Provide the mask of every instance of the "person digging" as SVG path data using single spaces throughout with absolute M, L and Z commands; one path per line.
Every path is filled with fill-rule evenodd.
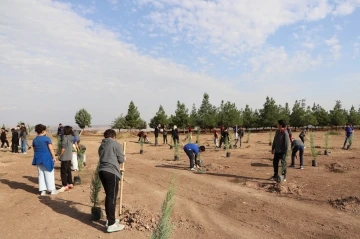
M 304 149 L 304 145 L 302 141 L 298 139 L 293 139 L 292 142 L 292 154 L 291 163 L 290 167 L 294 168 L 295 166 L 295 160 L 297 157 L 296 155 L 299 150 L 300 165 L 300 169 L 304 169 L 303 166 L 303 161 Z
M 274 154 L 273 162 L 274 174 L 274 175 L 269 179 L 278 181 L 279 179 L 278 171 L 279 161 L 281 161 L 282 173 L 283 181 L 286 181 L 286 160 L 288 149 L 289 136 L 287 131 L 285 122 L 283 120 L 279 120 L 277 126 L 278 129 L 275 134 L 272 146 L 272 154 Z
M 204 152 L 205 150 L 205 146 L 200 146 L 200 147 L 196 144 L 191 143 L 187 144 L 183 147 L 184 151 L 188 157 L 190 161 L 190 171 L 195 171 L 195 165 L 197 165 L 197 158 L 200 152 Z M 199 164 L 198 166 L 200 166 Z

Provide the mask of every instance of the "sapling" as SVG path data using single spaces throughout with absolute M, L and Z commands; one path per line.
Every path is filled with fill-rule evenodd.
M 62 146 L 61 136 L 57 136 L 57 145 L 56 154 L 59 155 L 60 155 Z
M 325 153 L 323 154 L 328 155 L 329 143 L 329 141 L 330 135 L 328 131 L 325 135 Z
M 151 239 L 166 239 L 170 238 L 174 226 L 171 221 L 171 215 L 175 204 L 174 199 L 175 188 L 174 183 L 174 179 L 172 179 L 170 185 L 169 189 L 163 202 L 161 209 L 161 216 L 157 225 L 151 236 Z
M 82 147 L 79 147 L 79 150 L 77 152 L 78 171 L 77 172 L 78 176 L 75 176 L 73 181 L 74 181 L 75 186 L 76 185 L 80 185 L 81 184 L 80 171 L 82 170 L 84 163 L 84 156 L 86 148 Z
M 91 209 L 92 217 L 93 220 L 99 220 L 101 217 L 101 209 L 99 206 L 100 202 L 99 197 L 99 193 L 101 190 L 101 181 L 99 175 L 99 162 L 93 174 L 90 187 L 90 199 L 93 205 Z
M 229 147 L 230 141 L 229 143 L 229 138 L 227 137 L 225 137 L 225 143 L 224 141 L 225 145 L 226 153 L 226 157 L 230 157 Z
M 312 132 L 310 135 L 310 139 L 311 153 L 313 158 L 312 162 L 312 166 L 317 166 L 317 159 L 318 153 L 315 147 L 316 146 L 315 144 L 314 135 Z
M 141 137 L 140 142 L 140 154 L 143 154 L 143 149 L 144 141 L 143 137 Z
M 196 139 L 196 143 L 199 144 L 200 144 L 200 135 L 201 131 L 200 126 L 197 131 Z

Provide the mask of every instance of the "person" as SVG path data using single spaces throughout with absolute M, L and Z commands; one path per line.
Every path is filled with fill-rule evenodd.
M 7 132 L 8 132 L 5 128 L 1 128 L 1 137 L 0 135 L 1 143 L 1 148 L 5 147 L 4 146 L 4 143 L 5 145 L 6 143 L 5 148 L 7 148 L 9 147 L 9 143 L 7 139 Z
M 27 135 L 26 128 L 24 127 L 20 127 L 20 136 L 19 134 L 21 141 L 21 153 L 23 154 L 27 154 L 26 148 L 27 144 Z
M 167 144 L 168 143 L 167 138 L 167 134 L 168 134 L 166 125 L 164 125 L 163 128 L 163 144 Z
M 272 154 L 274 154 L 273 161 L 274 174 L 272 178 L 270 179 L 274 180 L 278 180 L 279 175 L 278 174 L 279 161 L 281 160 L 282 174 L 284 181 L 286 181 L 286 160 L 288 148 L 289 140 L 289 136 L 285 128 L 287 126 L 286 125 L 283 120 L 279 120 L 277 126 L 278 129 L 275 134 L 272 146 Z
M 218 145 L 218 134 L 216 129 L 215 126 L 213 130 L 214 138 L 214 143 L 216 148 L 220 147 Z
M 227 128 L 223 130 L 221 134 L 220 144 L 219 147 L 221 148 L 223 142 L 226 148 L 226 141 L 227 139 L 227 143 L 230 144 L 230 136 L 228 132 L 228 129 Z
M 143 141 L 143 142 L 150 143 L 150 142 L 147 138 L 147 136 L 144 131 L 140 131 L 138 134 L 139 139 L 138 140 L 139 143 L 142 137 Z
M 46 126 L 41 124 L 35 125 L 35 131 L 37 135 L 33 141 L 32 145 L 34 149 L 34 155 L 32 165 L 36 165 L 38 169 L 38 178 L 40 195 L 45 195 L 49 193 L 53 195 L 58 193 L 55 186 L 54 165 L 56 161 L 55 155 L 51 139 L 46 135 Z
M 238 140 L 238 126 L 236 125 L 237 126 L 233 126 L 234 140 L 234 145 L 236 145 Z
M 21 130 L 20 129 L 20 125 L 17 125 L 15 131 L 16 129 L 16 131 L 18 134 L 18 147 L 19 145 L 18 149 L 20 153 L 21 151 L 21 140 L 20 136 Z
M 160 124 L 156 126 L 154 130 L 155 140 L 155 146 L 158 146 L 158 138 L 160 130 L 161 125 Z
M 200 146 L 200 148 L 197 144 L 191 143 L 187 143 L 183 148 L 184 151 L 187 155 L 190 161 L 190 168 L 189 170 L 193 171 L 197 170 L 195 168 L 196 161 L 199 154 L 201 152 L 205 151 L 205 147 L 204 146 Z
M 12 134 L 12 138 L 11 151 L 13 153 L 19 153 L 19 148 L 18 150 L 19 144 L 19 135 L 17 131 L 13 128 L 11 130 Z
M 303 161 L 304 149 L 304 145 L 302 141 L 297 139 L 294 139 L 290 142 L 292 142 L 291 147 L 292 150 L 291 163 L 290 167 L 295 167 L 295 160 L 297 152 L 299 151 L 300 165 L 300 169 L 303 169 L 303 165 L 304 159 Z
M 240 144 L 239 147 L 242 148 L 242 139 L 244 136 L 244 131 L 242 127 L 239 127 L 237 134 L 238 136 L 237 140 L 235 142 L 235 147 L 237 147 L 237 146 L 238 140 Z
M 59 123 L 57 131 L 57 135 L 62 138 L 64 134 L 64 128 L 62 124 L 63 123 Z
M 61 149 L 60 153 L 59 158 L 61 162 L 61 167 L 60 172 L 62 184 L 62 188 L 61 188 L 57 191 L 62 192 L 68 191 L 68 190 L 73 188 L 72 174 L 71 169 L 71 162 L 73 155 L 72 151 L 73 151 L 73 140 L 72 130 L 71 126 L 65 126 L 63 129 L 63 139 L 61 143 Z
M 292 132 L 289 124 L 288 126 L 287 124 L 286 129 L 287 130 L 289 137 L 291 143 L 292 141 Z
M 307 132 L 305 128 L 304 127 L 299 135 L 299 137 L 304 145 L 304 148 L 306 148 L 305 145 L 304 141 L 305 143 L 305 137 Z
M 353 127 L 348 123 L 346 123 L 345 130 L 345 139 L 344 144 L 342 149 L 346 149 L 346 144 L 349 142 L 348 148 L 349 150 L 352 144 L 352 140 L 351 140 L 353 132 Z
M 26 129 L 25 130 L 27 136 L 30 132 L 28 132 L 26 127 L 25 124 L 26 123 L 21 123 L 20 125 L 20 129 L 22 128 Z M 26 139 L 25 144 L 28 148 L 28 150 L 30 150 L 32 146 L 29 145 Z
M 104 137 L 98 150 L 99 160 L 99 177 L 102 183 L 103 187 L 105 191 L 105 210 L 107 218 L 107 231 L 108 233 L 119 231 L 124 229 L 124 225 L 122 225 L 117 221 L 115 219 L 115 214 L 117 194 L 118 194 L 119 182 L 122 176 L 122 172 L 120 170 L 120 164 L 126 161 L 123 151 L 120 144 L 116 140 L 116 132 L 111 129 L 107 129 L 104 133 Z
M 172 134 L 174 145 L 179 143 L 179 137 L 178 130 L 176 125 L 174 125 L 173 128 Z
M 191 126 L 189 124 L 188 129 L 188 134 L 187 139 L 190 143 L 192 139 L 192 134 L 193 130 Z

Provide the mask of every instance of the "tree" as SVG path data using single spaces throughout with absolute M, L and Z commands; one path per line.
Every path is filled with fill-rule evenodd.
M 150 125 L 149 123 L 150 128 L 154 128 L 159 124 L 163 125 L 167 125 L 168 123 L 168 117 L 165 112 L 164 108 L 160 105 L 158 110 L 155 116 L 150 120 Z
M 229 101 L 224 104 L 223 100 L 222 102 L 218 112 L 218 126 L 223 125 L 226 127 L 228 127 L 236 125 L 240 123 L 240 112 L 237 108 L 235 104 L 230 102 Z
M 194 105 L 193 103 L 192 108 L 189 118 L 189 125 L 193 126 L 197 126 L 198 121 L 198 117 L 197 110 L 195 106 L 195 103 Z
M 310 107 L 311 106 L 308 106 L 306 112 L 305 110 L 304 121 L 304 125 L 309 126 L 309 125 L 316 126 L 318 125 L 318 122 L 313 112 Z
M 175 112 L 175 115 L 173 119 L 173 123 L 179 127 L 177 128 L 184 128 L 188 125 L 189 119 L 188 110 L 185 105 L 185 104 L 179 102 L 181 101 L 177 101 L 177 108 Z
M 260 120 L 261 126 L 266 127 L 272 127 L 276 125 L 278 120 L 279 114 L 279 110 L 273 98 L 266 97 L 266 101 L 263 106 L 263 107 L 264 108 L 259 111 L 260 115 Z
M 290 116 L 290 123 L 295 129 L 295 131 L 297 127 L 301 127 L 305 125 L 304 119 L 305 115 L 305 110 L 301 107 L 300 102 L 296 101 L 292 109 L 292 112 Z
M 251 108 L 249 108 L 249 105 L 246 105 L 245 110 L 244 109 L 242 117 L 243 119 L 243 126 L 247 129 L 253 126 L 253 120 L 254 122 L 253 114 L 254 114 Z
M 125 117 L 126 122 L 126 126 L 131 129 L 137 128 L 138 126 L 141 122 L 140 114 L 138 110 L 133 101 L 131 101 L 129 105 L 128 111 L 126 116 Z
M 348 122 L 353 125 L 360 125 L 360 112 L 357 112 L 354 107 L 355 106 L 352 106 L 349 112 L 348 117 Z
M 316 118 L 318 124 L 317 125 L 317 126 L 324 127 L 328 126 L 330 123 L 330 118 L 328 112 L 318 104 L 319 105 L 315 105 L 315 102 L 312 108 L 313 113 Z
M 260 112 L 256 109 L 253 114 L 252 117 L 252 122 L 251 126 L 254 128 L 258 128 L 264 125 L 261 124 Z
M 280 104 L 278 107 L 279 112 L 279 116 L 278 118 L 283 120 L 287 123 L 291 122 L 290 121 L 290 113 L 291 115 L 288 103 L 287 104 L 286 102 L 285 107 L 282 107 Z
M 147 122 L 144 120 L 140 119 L 139 123 L 137 127 L 137 129 L 142 130 L 143 129 L 147 129 Z
M 337 100 L 335 105 L 333 109 L 333 110 L 330 111 L 330 120 L 332 125 L 337 127 L 341 125 L 345 125 L 347 120 L 347 114 L 345 110 L 343 109 L 342 108 L 341 101 L 339 100 Z
M 216 107 L 212 105 L 209 101 L 209 95 L 206 93 L 204 93 L 202 102 L 199 109 L 198 108 L 197 117 L 198 121 L 197 124 L 200 128 L 205 129 L 210 129 L 216 126 L 217 116 L 217 111 Z
M 111 125 L 111 128 L 114 129 L 118 129 L 120 133 L 121 128 L 122 129 L 126 129 L 127 125 L 126 124 L 126 120 L 122 113 L 121 115 L 114 120 Z
M 82 129 L 84 129 L 86 126 L 91 127 L 91 119 L 92 119 L 90 114 L 83 108 L 76 112 L 75 117 L 75 121 L 78 126 Z

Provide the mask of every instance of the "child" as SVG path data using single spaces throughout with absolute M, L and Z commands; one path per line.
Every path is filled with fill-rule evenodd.
M 204 146 L 200 146 L 200 148 L 197 144 L 189 143 L 190 144 L 186 144 L 183 148 L 188 157 L 190 161 L 190 171 L 194 171 L 196 170 L 195 167 L 196 162 L 199 152 L 201 152 L 205 151 L 205 147 Z
M 6 128 L 1 128 L 1 134 L 0 138 L 2 143 L 1 146 L 2 149 L 4 146 L 4 144 L 6 144 L 5 148 L 8 148 L 9 147 L 9 143 L 7 139 L 6 132 L 7 134 L 7 130 L 4 129 Z
M 17 131 L 13 128 L 11 129 L 12 135 L 12 143 L 11 152 L 14 153 L 18 153 L 19 141 L 19 135 Z
M 72 156 L 73 142 L 74 139 L 72 135 L 72 128 L 69 126 L 65 126 L 63 130 L 64 136 L 63 134 L 63 139 L 61 145 L 60 159 L 61 163 L 61 174 L 62 188 L 58 190 L 60 192 L 64 192 L 68 190 L 73 188 L 71 165 Z
M 119 231 L 124 229 L 124 225 L 119 224 L 119 222 L 115 220 L 116 198 L 118 193 L 119 181 L 121 179 L 122 173 L 120 170 L 120 164 L 126 161 L 126 159 L 124 155 L 120 144 L 116 140 L 116 133 L 113 129 L 109 129 L 104 132 L 104 138 L 98 150 L 99 158 L 100 156 L 99 165 L 99 176 L 105 191 L 106 196 L 105 199 L 105 208 L 107 219 L 107 232 L 114 232 Z
M 42 125 L 43 124 L 39 124 L 35 126 L 35 131 L 38 135 L 33 141 L 34 152 L 34 156 L 33 160 L 32 165 L 36 165 L 38 167 L 39 187 L 40 195 L 46 195 L 48 191 L 53 195 L 58 193 L 56 190 L 55 185 L 54 168 L 54 164 L 56 161 L 55 154 L 53 148 L 52 143 L 50 138 L 46 136 L 46 126 Z

